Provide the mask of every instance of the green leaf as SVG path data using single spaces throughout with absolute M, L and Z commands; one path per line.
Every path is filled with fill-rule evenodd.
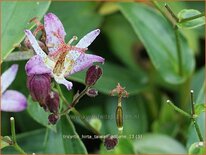
M 12 51 L 15 47 L 15 46 L 20 44 L 24 37 L 24 30 L 32 28 L 34 25 L 34 23 L 28 25 L 28 22 L 34 17 L 38 17 L 38 19 L 41 19 L 44 14 L 47 10 L 50 4 L 50 2 L 26 2 L 28 3 L 22 2 L 8 2 L 4 1 L 1 5 L 2 11 L 1 18 L 2 16 L 2 29 L 1 34 L 2 42 L 2 46 L 1 50 L 2 54 L 2 60 L 4 60 Z
M 206 105 L 204 104 L 195 104 L 195 113 L 198 117 L 202 112 L 205 112 Z
M 127 20 L 119 13 L 120 14 L 115 14 L 107 17 L 105 20 L 104 26 L 103 28 L 103 32 L 106 36 L 108 40 L 108 42 L 112 50 L 112 51 L 124 64 L 133 69 L 139 71 L 140 69 L 138 66 L 138 64 L 135 55 L 135 46 L 141 46 L 139 41 L 133 30 Z M 115 30 L 114 28 L 115 26 Z
M 102 20 L 102 16 L 96 12 L 97 6 L 98 8 L 98 3 L 96 2 L 80 2 L 82 3 L 76 2 L 72 2 L 68 1 L 68 2 L 65 1 L 64 3 L 58 2 L 52 2 L 50 8 L 49 7 L 49 12 L 52 12 L 56 14 L 63 24 L 66 32 L 67 32 L 66 40 L 70 40 L 74 35 L 78 37 L 79 39 L 92 30 L 97 28 L 99 27 Z
M 141 153 L 142 154 L 186 154 L 186 150 L 183 146 L 183 145 L 179 143 L 179 142 L 168 136 L 160 134 L 144 134 L 146 135 L 142 135 L 142 139 L 138 140 L 134 142 L 135 153 L 137 154 Z
M 179 71 L 178 56 L 176 48 L 175 34 L 173 29 L 171 25 L 158 13 L 151 8 L 145 5 L 136 3 L 119 3 L 120 9 L 123 14 L 130 23 L 141 41 L 144 45 L 152 62 L 154 66 L 163 78 L 163 79 L 169 83 L 175 84 L 179 84 L 184 82 L 192 73 L 194 68 L 194 59 L 191 51 L 184 37 L 180 35 L 180 40 L 182 60 L 182 68 L 183 72 L 181 77 Z
M 197 15 L 199 15 L 202 13 L 197 10 L 191 9 L 184 9 L 182 10 L 178 13 L 178 17 L 180 21 L 181 22 L 177 23 L 178 27 L 182 28 L 189 29 L 195 28 L 201 26 L 205 24 L 205 16 L 204 16 L 197 18 L 187 21 L 183 21 L 189 18 L 193 17 Z
M 135 154 L 133 146 L 131 142 L 132 141 L 130 141 L 127 139 L 119 139 L 119 141 L 115 148 L 112 150 L 107 150 L 103 144 L 101 146 L 100 150 L 100 154 Z
M 22 147 L 25 152 L 29 154 L 36 153 L 41 153 L 42 155 L 43 151 L 44 145 L 43 146 L 45 131 L 45 129 L 38 129 L 40 130 L 36 130 L 29 132 L 27 132 L 22 134 L 18 134 L 17 136 L 17 140 L 18 144 Z M 15 148 L 10 146 L 8 147 L 7 147 L 2 150 L 2 154 L 20 154 L 14 149 Z
M 147 85 L 147 77 L 143 74 L 139 74 L 131 71 L 125 68 L 115 65 L 111 63 L 106 62 L 105 64 L 101 66 L 103 70 L 103 74 L 102 76 L 97 82 L 94 87 L 100 91 L 106 94 L 108 94 L 116 87 L 117 83 L 119 83 L 124 87 L 126 87 L 126 90 L 130 93 L 128 94 L 132 95 L 136 94 L 146 89 Z M 74 74 L 74 75 L 68 78 L 70 79 L 79 82 L 84 83 L 85 79 L 85 71 Z
M 2 136 L 1 143 L 1 149 L 5 148 L 6 147 L 10 146 L 11 145 L 7 142 L 12 142 L 11 138 L 8 136 L 4 136 L 3 138 Z
M 197 143 L 193 143 L 190 147 L 188 152 L 190 153 L 188 154 L 206 154 L 205 146 L 204 142 L 195 142 Z
M 117 12 L 119 9 L 117 5 L 113 2 L 105 2 L 105 4 L 104 2 L 99 10 L 99 13 L 102 15 L 107 15 Z
M 74 126 L 70 119 L 68 117 L 64 116 L 62 116 L 60 120 L 57 124 L 57 132 L 50 131 L 49 133 L 45 151 L 45 153 L 50 154 L 48 153 L 63 154 L 87 154 L 87 150 L 86 149 L 75 130 Z
M 49 124 L 51 125 L 49 125 L 48 121 L 48 117 L 50 113 L 49 112 L 45 112 L 43 108 L 41 107 L 40 106 L 38 102 L 34 102 L 31 97 L 30 95 L 28 98 L 28 104 L 27 111 L 32 118 L 37 122 L 44 126 L 53 130 L 54 131 L 56 131 L 56 126 L 54 125 Z

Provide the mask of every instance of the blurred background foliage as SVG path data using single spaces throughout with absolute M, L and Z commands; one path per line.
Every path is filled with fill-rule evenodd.
M 105 154 L 164 153 L 174 153 L 185 154 L 192 144 L 199 140 L 194 129 L 189 120 L 180 114 L 176 112 L 166 104 L 166 100 L 170 99 L 178 106 L 190 113 L 190 89 L 194 90 L 195 100 L 197 104 L 201 104 L 205 102 L 204 79 L 204 65 L 205 35 L 204 26 L 188 30 L 180 29 L 183 67 L 183 74 L 180 76 L 178 72 L 178 59 L 173 28 L 154 6 L 151 2 L 124 3 L 112 2 L 32 2 L 2 2 L 2 22 L 1 43 L 2 47 L 1 52 L 2 56 L 2 72 L 14 63 L 19 64 L 19 70 L 16 79 L 10 88 L 18 90 L 28 96 L 28 91 L 26 87 L 26 74 L 24 68 L 26 61 L 20 61 L 10 62 L 6 61 L 6 57 L 12 52 L 20 50 L 13 45 L 17 45 L 23 40 L 24 36 L 23 30 L 27 28 L 31 28 L 35 25 L 27 23 L 30 19 L 36 16 L 41 19 L 45 13 L 52 12 L 58 16 L 62 22 L 67 33 L 66 42 L 75 34 L 80 38 L 93 29 L 100 28 L 101 34 L 89 48 L 89 53 L 93 53 L 101 56 L 105 58 L 105 64 L 101 66 L 104 72 L 102 77 L 94 87 L 99 91 L 99 96 L 93 98 L 85 97 L 78 103 L 77 108 L 88 120 L 94 116 L 109 116 L 109 118 L 100 119 L 102 125 L 100 131 L 103 135 L 112 134 L 117 134 L 117 129 L 115 123 L 115 110 L 117 103 L 117 98 L 109 96 L 109 92 L 119 83 L 129 92 L 129 98 L 123 100 L 124 122 L 124 130 L 123 134 L 128 135 L 127 140 L 121 140 L 116 148 L 111 151 L 106 151 L 100 140 L 93 140 L 83 139 L 82 141 L 76 140 L 63 139 L 62 134 L 92 134 L 79 120 L 71 117 L 71 121 L 63 117 L 57 125 L 52 127 L 47 124 L 47 114 L 35 103 L 30 99 L 28 99 L 29 105 L 26 111 L 18 113 L 11 113 L 1 112 L 1 135 L 10 135 L 10 130 L 9 117 L 14 116 L 16 120 L 16 130 L 18 134 L 17 140 L 24 150 L 29 153 L 98 153 Z M 168 2 L 168 4 L 177 15 L 182 9 L 196 9 L 204 13 L 205 4 L 203 0 L 198 2 Z M 78 90 L 82 90 L 85 76 L 85 70 L 68 78 L 74 82 L 74 89 L 69 92 L 62 86 L 62 90 L 68 101 L 71 101 L 73 95 Z M 203 135 L 205 131 L 205 121 L 204 112 L 197 118 Z M 2 153 L 16 153 L 12 147 L 5 147 Z M 164 10 L 164 2 L 159 2 L 160 7 Z

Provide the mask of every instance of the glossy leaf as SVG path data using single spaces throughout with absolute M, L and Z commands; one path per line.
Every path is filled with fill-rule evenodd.
M 134 55 L 136 55 L 138 51 L 135 51 L 135 47 L 137 46 L 141 46 L 139 41 L 132 28 L 128 22 L 124 17 L 123 15 L 119 14 L 115 14 L 106 18 L 105 21 L 103 29 L 103 33 L 106 35 L 113 53 L 126 65 L 131 68 L 135 70 L 140 71 L 140 69 L 138 66 L 137 57 Z M 115 26 L 115 30 L 114 28 Z
M 65 116 L 62 116 L 60 121 L 57 124 L 57 132 L 50 131 L 48 137 L 45 150 L 45 153 L 50 154 L 48 153 L 63 154 L 87 154 L 87 151 L 84 145 L 76 132 L 73 124 L 70 119 Z
M 190 76 L 193 71 L 194 67 L 194 60 L 192 52 L 188 46 L 187 42 L 184 37 L 180 35 L 180 39 L 182 60 L 182 68 L 183 72 L 180 76 L 179 70 L 178 57 L 176 48 L 175 35 L 174 31 L 171 25 L 158 13 L 151 8 L 145 5 L 137 3 L 119 3 L 120 9 L 123 14 L 130 23 L 141 41 L 144 45 L 152 62 L 154 66 L 163 78 L 166 81 L 173 84 L 177 84 L 182 83 Z
M 141 153 L 142 154 L 186 154 L 186 150 L 184 147 L 184 146 L 174 139 L 168 136 L 160 134 L 147 134 L 143 135 L 141 140 L 138 140 L 134 142 L 135 153 L 137 154 Z
M 2 28 L 1 32 L 2 44 L 1 52 L 3 61 L 15 47 L 16 46 L 20 44 L 24 37 L 24 31 L 25 29 L 29 29 L 34 26 L 34 23 L 30 24 L 27 23 L 33 18 L 37 16 L 40 20 L 44 14 L 47 10 L 50 4 L 50 2 L 37 2 L 33 1 L 25 3 L 26 2 L 9 2 L 5 1 L 1 3 L 2 12 L 1 16 L 2 22 Z
M 122 138 L 120 138 L 118 143 L 114 149 L 112 150 L 107 150 L 103 144 L 101 146 L 100 150 L 100 154 L 135 154 L 133 146 L 130 140 Z
M 206 154 L 205 146 L 204 142 L 197 142 L 193 144 L 192 144 L 189 149 L 188 153 L 191 154 Z
M 184 9 L 182 10 L 178 13 L 178 17 L 180 21 L 181 22 L 177 23 L 178 27 L 182 28 L 189 29 L 195 28 L 201 26 L 205 24 L 205 16 L 204 16 L 191 20 L 183 22 L 185 21 L 182 21 L 188 18 L 193 17 L 197 15 L 199 15 L 202 13 L 197 10 L 191 9 Z
M 109 94 L 111 90 L 115 88 L 117 84 L 117 83 L 121 83 L 122 86 L 126 87 L 126 90 L 130 93 L 128 94 L 132 95 L 136 94 L 144 90 L 147 86 L 146 87 L 147 81 L 147 77 L 143 74 L 139 74 L 131 71 L 125 68 L 115 65 L 111 63 L 106 62 L 105 64 L 101 66 L 103 69 L 103 73 L 102 77 L 98 80 L 94 87 L 100 91 L 106 94 Z M 85 70 L 84 72 L 80 72 L 69 77 L 69 79 L 79 82 L 84 83 L 85 79 Z
M 28 105 L 27 110 L 29 114 L 34 120 L 42 125 L 51 129 L 55 131 L 56 131 L 56 126 L 54 125 L 49 125 L 48 121 L 48 117 L 50 113 L 49 112 L 45 112 L 43 108 L 41 107 L 40 106 L 38 102 L 34 102 L 29 95 L 28 101 Z
M 44 141 L 45 129 L 38 129 L 40 130 L 35 130 L 30 132 L 26 132 L 22 134 L 18 134 L 17 137 L 17 141 L 18 143 L 26 153 L 31 154 L 35 152 L 36 153 L 43 153 L 44 145 Z M 3 154 L 20 154 L 14 149 L 15 148 L 10 146 L 5 148 L 0 152 Z

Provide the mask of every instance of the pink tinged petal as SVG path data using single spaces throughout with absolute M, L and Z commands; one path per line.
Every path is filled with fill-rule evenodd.
M 90 54 L 82 54 L 77 60 L 74 65 L 74 66 L 70 72 L 66 74 L 68 75 L 67 76 L 83 70 L 86 68 L 87 68 L 93 65 L 94 62 L 99 62 L 104 63 L 104 58 L 102 58 L 102 57 Z
M 96 38 L 100 33 L 100 31 L 101 30 L 98 29 L 94 30 L 87 34 L 80 40 L 76 46 L 76 47 L 83 48 L 87 48 Z
M 67 81 L 64 77 L 60 77 L 54 76 L 54 78 L 57 83 L 65 85 L 68 90 L 71 90 L 73 85 L 72 82 Z
M 36 39 L 33 35 L 31 31 L 29 30 L 25 30 L 25 33 L 29 40 L 37 55 L 41 56 L 43 59 L 46 59 L 47 57 L 46 53 L 41 49 Z
M 38 55 L 36 55 L 31 58 L 29 60 L 26 64 L 25 67 L 26 72 L 28 76 L 30 76 L 34 74 L 43 74 L 47 73 L 49 74 L 51 73 L 51 69 L 50 69 L 44 64 L 43 59 Z
M 27 101 L 25 96 L 21 93 L 17 91 L 13 90 L 8 90 L 4 93 L 3 94 L 1 100 L 1 111 L 12 112 L 19 112 L 24 110 L 25 108 L 26 110 L 27 105 Z
M 49 46 L 53 46 L 54 47 L 49 47 L 49 51 L 52 52 L 49 54 L 51 54 L 56 51 L 58 50 L 58 45 L 62 44 L 64 41 L 64 40 L 66 33 L 62 24 L 58 17 L 52 13 L 48 13 L 48 14 L 44 16 L 44 25 L 46 33 L 46 44 L 51 45 Z
M 70 60 L 75 61 L 78 59 L 81 54 L 85 54 L 83 53 L 78 51 L 72 50 L 73 51 L 69 51 L 66 57 Z
M 1 79 L 1 84 L 2 82 L 1 89 L 2 94 L 10 85 L 14 80 L 16 76 L 18 70 L 18 66 L 19 65 L 15 64 L 13 65 L 7 70 L 2 74 Z

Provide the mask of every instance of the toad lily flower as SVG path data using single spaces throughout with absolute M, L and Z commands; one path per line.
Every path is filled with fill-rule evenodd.
M 67 77 L 86 68 L 91 66 L 95 62 L 104 62 L 104 58 L 95 55 L 83 53 L 87 50 L 87 48 L 95 39 L 100 33 L 99 29 L 92 31 L 84 36 L 74 47 L 71 43 L 78 38 L 75 36 L 67 43 L 64 41 L 66 33 L 62 24 L 60 20 L 52 13 L 48 13 L 48 14 L 44 16 L 44 27 L 46 34 L 46 44 L 49 51 L 48 55 L 41 49 L 37 41 L 33 35 L 30 30 L 25 30 L 25 33 L 29 40 L 33 48 L 37 55 L 31 58 L 27 63 L 25 67 L 28 76 L 35 74 L 41 74 L 48 73 L 54 78 L 57 83 L 64 84 L 69 91 L 72 87 L 72 83 L 66 80 L 65 77 Z
M 18 68 L 18 65 L 14 64 L 16 65 L 13 65 L 7 70 L 2 74 L 1 79 L 2 84 L 1 87 L 1 91 L 2 95 L 1 100 L 1 109 L 2 111 L 13 112 L 18 112 L 23 110 L 27 107 L 27 103 L 26 98 L 24 95 L 19 92 L 15 90 L 6 90 L 11 84 L 14 80 L 16 76 Z

